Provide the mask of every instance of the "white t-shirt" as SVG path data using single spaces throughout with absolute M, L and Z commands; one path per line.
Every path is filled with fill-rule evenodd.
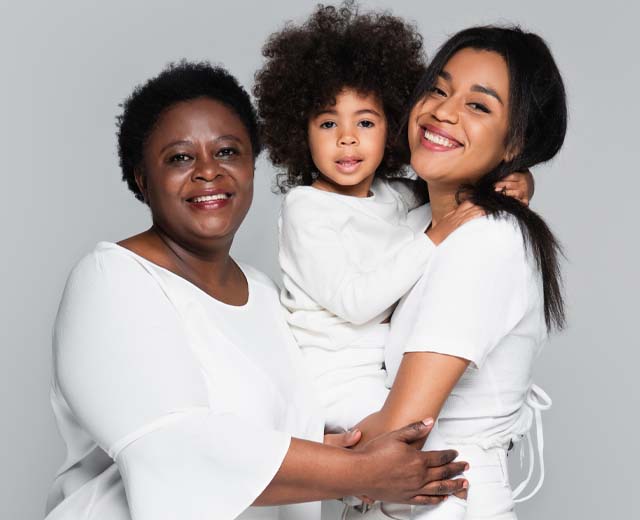
M 393 316 L 386 354 L 389 387 L 395 378 L 404 353 L 426 351 L 461 357 L 472 362 L 450 394 L 439 416 L 440 433 L 451 444 L 477 444 L 484 448 L 504 446 L 511 440 L 516 440 L 530 428 L 534 412 L 527 404 L 527 395 L 532 383 L 532 365 L 546 338 L 541 277 L 525 248 L 521 233 L 513 218 L 482 217 L 466 223 L 453 233 L 437 248 L 420 280 L 400 302 Z
M 373 333 L 379 324 L 389 317 L 396 303 L 420 277 L 435 247 L 424 233 L 428 221 L 423 212 L 409 212 L 411 203 L 385 180 L 376 179 L 371 188 L 372 196 L 365 198 L 346 196 L 305 186 L 292 189 L 284 199 L 279 222 L 280 251 L 279 258 L 283 276 L 282 302 L 289 312 L 288 321 L 299 345 L 335 350 L 347 347 Z
M 55 324 L 52 404 L 68 454 L 49 495 L 47 520 L 187 520 L 248 518 L 273 519 L 319 519 L 319 503 L 267 508 L 247 508 L 271 481 L 286 454 L 292 436 L 321 441 L 323 427 L 317 406 L 307 387 L 298 349 L 287 327 L 278 299 L 277 289 L 267 277 L 247 266 L 241 266 L 249 284 L 249 300 L 243 307 L 222 304 L 182 278 L 117 245 L 104 242 L 76 265 L 68 280 Z

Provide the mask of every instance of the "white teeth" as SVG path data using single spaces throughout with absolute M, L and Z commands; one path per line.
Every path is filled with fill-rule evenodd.
M 207 202 L 211 201 L 227 199 L 231 196 L 225 193 L 211 195 L 196 197 L 191 200 L 196 203 L 201 202 Z
M 424 134 L 424 138 L 433 143 L 443 146 L 451 148 L 455 147 L 458 144 L 438 134 L 425 130 Z

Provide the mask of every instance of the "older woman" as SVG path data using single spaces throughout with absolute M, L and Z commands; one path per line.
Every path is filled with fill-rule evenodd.
M 408 444 L 427 435 L 431 421 L 419 422 L 353 450 L 320 444 L 323 426 L 304 381 L 298 353 L 280 310 L 277 290 L 268 278 L 249 266 L 237 264 L 229 255 L 231 243 L 251 204 L 254 161 L 260 150 L 255 114 L 246 93 L 226 71 L 203 64 L 180 63 L 133 91 L 120 118 L 119 149 L 123 176 L 136 197 L 150 206 L 153 224 L 149 230 L 115 244 L 103 242 L 77 264 L 69 278 L 55 324 L 52 404 L 69 453 L 50 494 L 48 520 L 94 519 L 115 520 L 293 518 L 318 519 L 318 504 L 255 508 L 307 502 L 349 494 L 418 504 L 437 503 L 443 494 L 460 490 L 464 481 L 435 481 L 452 477 L 464 469 L 464 463 L 451 463 L 456 452 L 420 453 Z

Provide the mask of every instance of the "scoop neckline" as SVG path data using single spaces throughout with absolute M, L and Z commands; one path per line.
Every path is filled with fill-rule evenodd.
M 376 194 L 371 188 L 370 191 L 371 195 L 366 197 L 357 197 L 352 195 L 348 195 L 331 191 L 324 190 L 314 187 L 310 185 L 306 185 L 304 186 L 299 186 L 298 189 L 302 189 L 313 190 L 313 192 L 323 193 L 329 196 L 333 196 L 342 198 L 360 200 L 373 200 L 376 198 Z
M 102 247 L 106 246 L 112 249 L 118 250 L 134 257 L 146 263 L 163 272 L 167 273 L 171 276 L 178 279 L 192 288 L 200 295 L 210 301 L 229 309 L 240 310 L 245 310 L 249 307 L 253 300 L 253 289 L 251 279 L 245 270 L 241 263 L 232 258 L 232 259 L 238 267 L 243 275 L 247 283 L 248 294 L 247 301 L 242 305 L 234 305 L 226 303 L 212 296 L 190 281 L 168 269 L 163 267 L 148 259 L 114 242 L 106 241 L 99 241 L 96 247 Z

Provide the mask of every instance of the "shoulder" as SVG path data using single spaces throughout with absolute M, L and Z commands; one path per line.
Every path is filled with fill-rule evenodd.
M 324 208 L 335 204 L 335 200 L 328 193 L 309 186 L 299 186 L 292 189 L 284 196 L 282 204 L 282 210 L 291 213 L 307 213 L 311 210 Z
M 71 271 L 66 284 L 62 301 L 62 305 L 91 305 L 101 309 L 111 304 L 129 306 L 143 302 L 164 300 L 163 293 L 153 269 L 152 264 L 117 244 L 105 242 L 100 242 L 93 250 L 78 261 Z
M 438 250 L 450 252 L 475 252 L 475 254 L 492 256 L 510 252 L 524 251 L 524 245 L 521 231 L 515 218 L 509 215 L 497 215 L 477 218 L 466 223 L 451 234 L 441 245 Z
M 293 189 L 285 196 L 281 207 L 279 223 L 280 232 L 285 236 L 290 236 L 302 234 L 306 235 L 305 230 L 312 228 L 316 229 L 320 228 L 338 230 L 351 213 L 347 202 L 341 199 L 351 199 L 351 197 L 339 196 L 307 186 L 301 186 Z
M 103 278 L 113 278 L 115 279 L 130 276 L 138 276 L 146 272 L 140 261 L 136 259 L 134 254 L 116 244 L 108 242 L 99 242 L 92 251 L 80 259 L 71 270 L 70 276 L 70 280 L 97 280 Z

